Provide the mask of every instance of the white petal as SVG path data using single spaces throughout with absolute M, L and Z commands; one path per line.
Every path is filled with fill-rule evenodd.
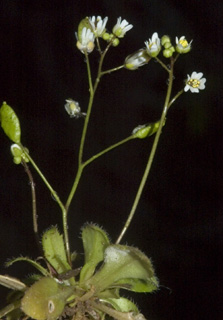
M 196 78 L 196 79 L 200 80 L 202 78 L 203 74 L 204 73 L 199 72 L 201 73 L 197 73 Z
M 190 87 L 191 92 L 194 93 L 199 93 L 199 89 L 197 88 Z
M 197 72 L 194 71 L 191 75 L 191 79 L 197 79 Z

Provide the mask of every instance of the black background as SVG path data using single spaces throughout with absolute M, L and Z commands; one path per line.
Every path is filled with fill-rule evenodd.
M 75 32 L 81 19 L 87 16 L 98 15 L 110 17 L 107 26 L 110 31 L 120 15 L 135 26 L 116 47 L 110 50 L 105 61 L 105 69 L 121 65 L 127 55 L 144 46 L 144 42 L 156 31 L 160 36 L 167 34 L 173 38 L 185 35 L 188 40 L 193 39 L 193 50 L 180 58 L 176 65 L 173 94 L 182 88 L 184 79 L 194 71 L 203 72 L 207 80 L 206 89 L 198 94 L 184 93 L 169 112 L 149 179 L 144 191 L 136 216 L 122 242 L 137 246 L 152 258 L 161 286 L 159 291 L 153 294 L 132 294 L 133 299 L 148 319 L 222 319 L 223 314 L 221 305 L 222 285 L 222 158 L 222 106 L 221 102 L 222 88 L 222 28 L 223 4 L 218 1 L 101 1 L 2 1 L 0 5 L 0 44 L 1 66 L 0 101 L 5 101 L 14 108 L 20 119 L 22 130 L 22 141 L 64 202 L 73 182 L 77 164 L 76 159 L 83 121 L 69 118 L 64 109 L 65 99 L 72 98 L 79 101 L 83 111 L 87 109 L 88 93 L 85 58 L 76 48 Z M 83 252 L 80 236 L 80 227 L 87 221 L 92 221 L 104 227 L 115 242 L 130 209 L 145 166 L 153 138 L 140 141 L 133 141 L 92 163 L 85 171 L 69 213 L 69 230 L 72 249 Z M 85 159 L 106 147 L 128 136 L 136 125 L 157 120 L 160 116 L 165 96 L 167 73 L 152 61 L 149 65 L 134 72 L 123 70 L 104 77 L 99 86 L 86 142 Z M 33 272 L 33 268 L 21 262 L 5 271 L 4 263 L 8 258 L 24 255 L 36 258 L 39 254 L 35 244 L 32 228 L 30 185 L 22 167 L 13 164 L 9 150 L 10 142 L 2 133 L 0 139 L 0 246 L 1 250 L 0 271 L 18 277 Z M 36 185 L 39 226 L 41 232 L 52 224 L 62 229 L 60 210 L 36 173 L 32 170 Z M 96 71 L 98 60 L 97 52 L 90 54 L 92 73 Z M 1 307 L 6 289 L 1 288 Z

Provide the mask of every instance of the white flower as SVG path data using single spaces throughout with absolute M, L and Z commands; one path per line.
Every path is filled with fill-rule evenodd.
M 118 37 L 119 38 L 123 38 L 126 32 L 130 30 L 133 26 L 133 25 L 128 23 L 125 19 L 122 21 L 121 22 L 121 18 L 120 16 L 117 20 L 117 22 L 115 26 L 114 26 L 112 31 L 114 35 Z
M 66 104 L 64 105 L 65 109 L 72 119 L 74 117 L 76 118 L 85 117 L 86 115 L 86 113 L 82 113 L 81 110 L 81 109 L 78 102 L 71 99 L 64 100 L 66 101 Z
M 144 49 L 141 49 L 136 52 L 126 57 L 124 64 L 126 66 L 124 67 L 130 70 L 135 70 L 142 66 L 148 62 L 150 58 L 146 53 Z
M 191 44 L 193 40 L 189 41 L 191 42 L 189 44 L 188 42 L 185 38 L 185 36 L 181 36 L 179 40 L 178 41 L 178 37 L 176 37 L 176 51 L 179 53 L 186 53 L 190 51 L 191 49 Z
M 76 43 L 78 49 L 83 53 L 87 52 L 88 53 L 92 52 L 94 48 L 94 43 L 95 37 L 91 30 L 85 27 L 82 30 L 81 34 L 81 38 L 79 40 L 78 38 L 77 45 Z
M 108 19 L 108 17 L 106 17 L 102 20 L 101 16 L 97 16 L 97 18 L 94 16 L 93 16 L 89 18 L 89 21 L 94 33 L 95 37 L 99 37 L 102 36 L 105 31 L 105 29 Z
M 192 93 L 198 93 L 200 89 L 201 90 L 205 89 L 205 86 L 206 78 L 202 78 L 203 74 L 203 73 L 200 72 L 198 73 L 194 71 L 191 76 L 187 75 L 186 86 L 185 85 L 184 90 L 186 93 L 189 89 Z
M 148 54 L 152 57 L 156 57 L 159 53 L 161 49 L 160 38 L 158 37 L 158 33 L 157 32 L 153 33 L 151 40 L 150 38 L 148 43 L 148 41 L 145 41 L 146 49 Z

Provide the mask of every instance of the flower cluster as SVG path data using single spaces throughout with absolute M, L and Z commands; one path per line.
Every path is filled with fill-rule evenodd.
M 82 53 L 87 54 L 91 53 L 94 49 L 95 45 L 94 43 L 96 38 L 101 38 L 106 41 L 111 43 L 113 47 L 119 45 L 119 38 L 123 38 L 127 32 L 134 26 L 126 21 L 128 20 L 122 19 L 120 16 L 117 20 L 117 22 L 113 28 L 111 34 L 106 32 L 106 25 L 108 21 L 108 17 L 103 18 L 102 20 L 101 16 L 94 16 L 90 17 L 87 17 L 81 21 L 78 27 L 78 32 L 76 33 L 77 43 L 77 47 Z

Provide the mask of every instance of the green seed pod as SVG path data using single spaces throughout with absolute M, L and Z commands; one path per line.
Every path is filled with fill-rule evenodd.
M 21 132 L 19 120 L 16 114 L 12 108 L 5 102 L 3 102 L 3 104 L 0 109 L 0 117 L 1 125 L 5 133 L 8 137 L 11 140 L 16 143 L 20 143 Z
M 65 286 L 58 284 L 53 278 L 45 277 L 35 283 L 26 291 L 24 296 L 21 301 L 21 307 L 24 313 L 30 317 L 37 320 L 55 320 L 62 314 L 68 298 L 73 294 L 73 288 L 69 286 Z
M 77 33 L 78 39 L 81 43 L 82 41 L 82 31 L 85 26 L 86 28 L 91 30 L 92 31 L 93 31 L 88 17 L 87 17 L 83 19 L 82 19 L 78 26 L 78 31 Z
M 152 135 L 157 132 L 157 131 L 159 127 L 160 121 L 156 121 L 158 122 L 146 124 L 144 125 L 140 125 L 135 128 L 132 132 L 132 133 L 135 137 L 136 138 L 144 139 L 145 138 Z

